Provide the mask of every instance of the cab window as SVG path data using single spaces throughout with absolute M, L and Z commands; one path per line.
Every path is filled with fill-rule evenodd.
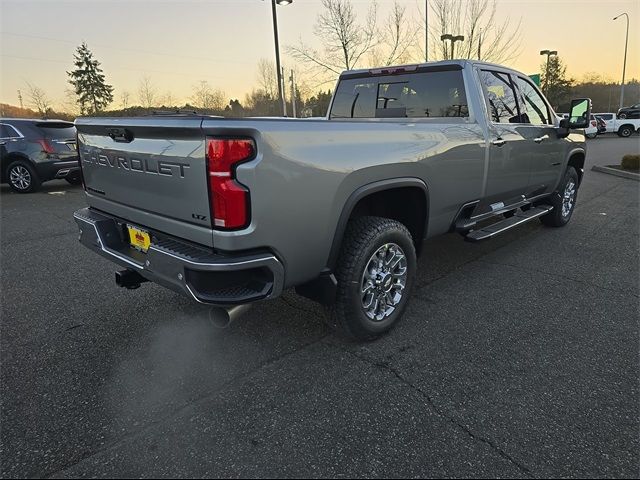
M 516 92 L 508 74 L 502 72 L 487 70 L 480 70 L 480 79 L 485 88 L 485 99 L 490 120 L 495 123 L 523 123 L 518 107 Z
M 551 117 L 546 104 L 540 95 L 530 82 L 520 77 L 516 77 L 516 81 L 520 94 L 522 111 L 521 115 L 523 122 L 521 123 L 529 123 L 539 125 L 551 124 Z

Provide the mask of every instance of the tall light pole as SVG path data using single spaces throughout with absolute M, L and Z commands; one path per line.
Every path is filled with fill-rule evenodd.
M 451 54 L 450 59 L 453 59 L 455 54 L 455 42 L 458 41 L 464 41 L 465 37 L 462 35 L 458 35 L 454 36 L 450 34 L 444 34 L 440 37 L 443 42 L 446 40 L 450 40 L 451 44 Z
M 541 52 L 540 50 L 540 55 L 545 55 L 547 56 L 545 72 L 545 85 L 544 94 L 546 95 L 548 94 L 549 78 L 548 79 L 549 73 L 549 59 L 551 55 L 557 56 L 558 51 L 543 50 Z
M 624 107 L 623 106 L 624 98 L 625 76 L 626 65 L 627 49 L 628 40 L 629 24 L 629 15 L 625 12 L 613 18 L 614 21 L 623 15 L 627 16 L 626 17 L 626 32 L 625 47 L 623 67 L 622 80 L 621 86 L 620 101 L 620 108 Z
M 271 0 L 272 6 L 272 11 L 274 35 L 277 77 L 279 101 L 280 101 L 282 108 L 282 115 L 286 117 L 286 105 L 284 95 L 284 84 L 280 61 L 279 41 L 277 19 L 276 4 L 285 6 L 292 3 L 294 0 Z

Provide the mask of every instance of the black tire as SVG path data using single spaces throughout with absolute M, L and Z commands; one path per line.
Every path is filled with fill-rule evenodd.
M 632 125 L 624 125 L 620 127 L 618 131 L 618 135 L 624 138 L 631 136 L 634 131 L 634 129 Z
M 579 177 L 574 167 L 569 166 L 566 171 L 564 176 L 557 189 L 549 198 L 546 202 L 553 206 L 553 210 L 539 218 L 544 225 L 552 227 L 561 227 L 567 224 L 570 220 L 574 211 L 577 198 L 577 194 L 579 185 Z M 567 207 L 565 210 L 563 207 Z
M 628 116 L 624 113 L 622 113 L 616 117 L 619 119 L 626 119 L 627 117 Z
M 12 190 L 18 193 L 31 193 L 37 191 L 41 185 L 40 179 L 35 170 L 30 163 L 22 160 L 18 160 L 11 163 L 8 167 L 6 173 L 6 179 Z
M 73 175 L 65 177 L 65 179 L 69 184 L 74 185 L 80 185 L 82 184 L 82 180 L 79 173 L 75 175 Z
M 330 308 L 331 325 L 339 329 L 349 338 L 361 341 L 372 340 L 384 334 L 396 325 L 404 313 L 413 285 L 417 266 L 415 248 L 411 235 L 406 227 L 398 221 L 386 218 L 368 216 L 353 219 L 348 224 L 335 273 L 338 283 L 338 289 L 335 302 Z M 368 316 L 364 305 L 365 299 L 371 298 L 371 305 L 375 302 L 376 295 L 383 296 L 385 288 L 392 298 L 400 291 L 400 298 L 388 308 L 384 308 L 385 302 L 374 303 L 381 307 L 383 318 L 376 320 Z M 378 276 L 385 276 L 384 280 L 376 280 L 382 283 L 376 286 L 371 282 L 370 294 L 363 294 L 362 287 L 365 283 L 369 283 L 365 273 L 366 268 L 381 260 L 386 265 Z M 405 282 L 403 290 L 398 287 L 403 278 Z M 384 273 L 385 268 L 396 271 L 394 276 L 392 271 Z M 385 255 L 392 256 L 387 264 L 386 259 Z M 368 313 L 375 315 L 375 310 Z M 381 255 L 374 258 L 377 253 Z M 394 264 L 395 259 L 399 260 Z

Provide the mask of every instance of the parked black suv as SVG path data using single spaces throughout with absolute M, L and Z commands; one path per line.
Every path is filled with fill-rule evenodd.
M 0 119 L 0 175 L 2 183 L 8 183 L 15 192 L 23 193 L 35 192 L 43 182 L 54 179 L 65 179 L 72 184 L 80 184 L 81 180 L 76 143 L 76 130 L 73 123 L 59 120 L 15 119 Z
M 617 118 L 622 119 L 628 118 L 629 119 L 635 119 L 640 118 L 640 103 L 637 103 L 628 107 L 624 107 L 618 110 L 617 114 Z

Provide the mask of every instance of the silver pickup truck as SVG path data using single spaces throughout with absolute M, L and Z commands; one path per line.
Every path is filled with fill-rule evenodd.
M 470 61 L 449 61 L 417 65 L 349 71 L 341 75 L 326 119 L 247 118 L 231 119 L 194 115 L 160 115 L 137 118 L 79 118 L 76 123 L 87 207 L 74 213 L 82 244 L 125 268 L 115 274 L 122 287 L 137 288 L 143 281 L 153 281 L 200 302 L 221 307 L 232 314 L 239 305 L 276 297 L 287 287 L 328 306 L 328 322 L 354 339 L 373 339 L 392 328 L 402 316 L 410 296 L 423 239 L 455 230 L 471 241 L 482 241 L 537 217 L 546 225 L 560 227 L 571 219 L 585 159 L 584 132 L 591 109 L 589 99 L 573 100 L 569 118 L 559 119 L 543 95 L 526 75 L 497 65 Z

